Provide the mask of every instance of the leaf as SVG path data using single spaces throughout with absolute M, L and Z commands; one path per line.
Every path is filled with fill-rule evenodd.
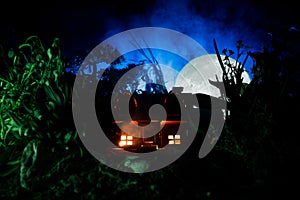
M 81 147 L 79 147 L 79 153 L 80 157 L 83 157 L 83 151 Z
M 32 51 L 32 46 L 29 44 L 26 43 L 21 45 L 20 44 L 19 49 L 26 47 L 29 47 Z
M 60 117 L 58 114 L 54 113 L 51 114 L 56 118 L 59 119 Z
M 58 106 L 62 105 L 62 102 L 59 95 L 55 92 L 51 86 L 45 86 L 44 89 L 49 98 L 54 102 L 56 103 L 54 104 L 60 105 Z
M 10 161 L 5 164 L 9 165 L 15 165 L 21 163 L 21 160 L 16 160 L 14 161 Z
M 50 61 L 52 58 L 51 50 L 50 47 L 47 51 L 47 55 L 48 55 Z
M 34 117 L 40 120 L 41 120 L 42 116 L 39 111 L 40 110 L 35 109 L 37 110 L 34 110 Z
M 10 168 L 6 171 L 2 173 L 0 173 L 0 177 L 4 177 L 9 175 L 13 173 L 18 170 L 19 166 L 17 166 L 19 165 L 15 166 L 11 168 Z
M 40 54 L 39 53 L 36 57 L 36 61 L 41 61 L 42 59 L 42 55 Z
M 25 105 L 23 105 L 23 106 L 28 113 L 32 113 L 33 112 L 32 109 L 29 108 Z
M 68 132 L 64 137 L 64 143 L 68 143 L 69 141 L 72 137 L 72 133 L 70 132 Z
M 12 48 L 11 48 L 8 53 L 8 57 L 11 58 L 14 56 L 14 52 Z
M 20 118 L 14 113 L 11 112 L 9 113 L 8 114 L 13 121 L 13 124 L 12 125 L 18 126 L 16 127 L 22 126 L 23 123 L 22 122 Z
M 49 111 L 54 110 L 55 110 L 55 104 L 53 102 L 49 101 L 46 105 Z
M 2 78 L 0 78 L 0 81 L 2 81 L 6 83 L 12 85 L 10 86 L 14 86 L 14 84 Z
M 227 51 L 229 52 L 229 56 L 233 55 L 235 53 L 231 50 Z
M 25 40 L 25 43 L 27 43 L 31 40 L 36 39 L 38 40 L 38 36 L 34 35 L 30 36 Z
M 52 45 L 52 47 L 59 47 L 59 42 L 60 42 L 59 38 L 56 37 L 53 42 Z
M 53 80 L 57 81 L 58 77 L 58 71 L 56 70 L 54 70 L 53 73 L 55 79 Z
M 13 131 L 13 135 L 16 139 L 20 140 L 21 139 L 20 135 L 18 135 L 16 131 Z

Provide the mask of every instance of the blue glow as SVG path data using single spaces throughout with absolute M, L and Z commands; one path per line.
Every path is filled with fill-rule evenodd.
M 262 30 L 251 28 L 251 18 L 246 20 L 243 16 L 247 15 L 242 10 L 248 6 L 244 4 L 239 5 L 235 3 L 235 10 L 229 10 L 231 1 L 229 2 L 224 1 L 221 5 L 217 4 L 210 8 L 207 12 L 211 11 L 215 8 L 215 12 L 208 13 L 198 12 L 193 4 L 196 3 L 201 7 L 201 2 L 196 2 L 189 0 L 185 1 L 175 0 L 158 0 L 152 8 L 149 8 L 149 12 L 142 14 L 133 16 L 129 16 L 129 20 L 125 23 L 120 21 L 117 19 L 109 19 L 107 26 L 109 30 L 106 33 L 104 37 L 99 38 L 100 41 L 120 32 L 133 28 L 152 26 L 172 29 L 184 33 L 195 40 L 204 47 L 208 54 L 214 54 L 215 52 L 213 45 L 213 38 L 216 39 L 220 52 L 225 48 L 233 50 L 235 53 L 231 58 L 236 59 L 236 45 L 237 40 L 241 40 L 254 51 L 260 51 L 266 34 Z M 251 59 L 249 58 L 244 67 L 249 73 L 251 79 L 252 77 L 251 70 L 253 63 Z M 245 56 L 245 55 L 238 60 L 242 62 Z M 251 15 L 254 21 L 255 16 Z M 154 55 L 158 57 L 160 55 L 156 54 Z
M 129 81 L 138 83 L 137 89 L 143 90 L 143 91 L 147 90 L 146 82 L 140 80 L 144 79 L 143 76 L 146 76 L 146 79 L 151 82 L 156 83 L 157 80 L 163 80 L 165 86 L 168 92 L 171 90 L 175 83 L 177 77 L 177 73 L 182 69 L 188 62 L 188 61 L 178 55 L 174 54 L 174 53 L 159 49 L 150 49 L 151 53 L 150 53 L 148 49 L 143 49 L 143 54 L 138 50 L 133 51 L 121 56 L 124 58 L 122 62 L 112 66 L 116 69 L 120 69 L 127 68 L 128 66 L 133 64 L 137 66 L 142 66 L 140 73 L 136 74 L 136 77 L 132 77 L 133 73 L 130 77 L 135 79 Z M 97 65 L 97 71 L 104 69 L 109 67 L 109 64 L 102 62 Z M 153 70 L 153 66 L 150 64 L 154 64 L 157 63 L 161 66 L 159 67 L 160 71 L 158 73 Z M 171 71 L 166 72 L 164 66 L 165 66 L 175 70 L 176 73 Z M 93 72 L 87 67 L 84 74 L 93 74 Z M 156 55 L 155 56 L 154 61 L 151 57 L 151 54 Z M 132 88 L 129 88 L 128 91 L 132 91 Z
M 155 57 L 159 64 L 164 65 L 171 67 L 176 70 L 179 71 L 189 62 L 179 56 L 167 51 L 159 49 L 151 49 L 151 51 Z M 125 68 L 128 64 L 135 63 L 135 64 L 142 63 L 149 64 L 149 61 L 138 51 L 134 51 L 127 54 L 123 55 L 125 59 L 125 63 L 124 61 L 121 65 L 116 66 L 121 68 L 125 66 Z M 147 55 L 147 57 L 150 57 L 150 55 Z M 146 53 L 148 52 L 146 51 L 145 51 Z
M 256 51 L 260 52 L 265 44 L 266 40 L 266 33 L 260 29 L 254 28 L 254 23 L 259 17 L 250 9 L 246 3 L 241 4 L 231 1 L 218 2 L 215 6 L 213 0 L 211 3 L 198 1 L 188 0 L 184 1 L 178 0 L 157 0 L 149 9 L 147 12 L 129 16 L 121 19 L 111 16 L 106 19 L 105 27 L 106 31 L 105 33 L 98 31 L 93 34 L 97 34 L 96 45 L 108 38 L 123 31 L 135 28 L 144 27 L 163 27 L 178 31 L 192 38 L 196 41 L 206 50 L 208 54 L 215 54 L 215 50 L 213 46 L 213 40 L 215 37 L 220 53 L 225 48 L 235 51 L 231 58 L 236 59 L 237 54 L 236 50 L 237 40 L 242 40 L 245 45 L 249 46 L 251 51 Z M 151 49 L 155 58 L 162 64 L 169 66 L 179 71 L 187 62 L 183 59 L 171 53 L 160 50 Z M 124 68 L 131 64 L 142 64 L 145 59 L 138 51 L 124 55 L 125 61 L 115 66 L 117 68 Z M 249 57 L 244 67 L 247 71 L 251 80 L 253 77 L 252 72 L 253 60 Z M 98 70 L 107 66 L 108 64 L 103 62 L 96 65 Z M 155 37 L 160 43 L 164 43 L 164 38 Z M 242 62 L 247 54 L 243 54 L 238 61 Z M 231 6 L 235 9 L 230 10 Z M 199 12 L 197 7 L 201 8 Z M 86 73 L 94 73 L 88 72 L 89 68 Z M 208 3 L 209 7 L 206 7 Z

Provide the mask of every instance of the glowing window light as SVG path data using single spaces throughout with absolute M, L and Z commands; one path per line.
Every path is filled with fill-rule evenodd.
M 121 135 L 119 145 L 121 147 L 127 145 L 133 145 L 133 136 L 131 136 Z
M 169 142 L 167 143 L 172 144 L 181 144 L 180 135 L 168 135 Z
M 168 139 L 171 140 L 175 139 L 174 138 L 174 136 L 172 135 L 168 135 Z
M 126 140 L 126 135 L 121 135 L 121 140 Z
M 174 144 L 174 140 L 169 140 L 169 144 Z
M 121 147 L 126 145 L 126 141 L 122 140 L 119 142 L 119 146 Z

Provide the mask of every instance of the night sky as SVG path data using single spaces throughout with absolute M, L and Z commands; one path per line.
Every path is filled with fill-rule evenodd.
M 268 32 L 276 36 L 292 27 L 298 27 L 299 11 L 297 10 L 296 1 L 283 1 L 259 0 L 230 1 L 208 0 L 189 0 L 185 1 L 175 0 L 144 0 L 120 1 L 112 0 L 108 1 L 86 0 L 84 1 L 40 1 L 36 2 L 26 1 L 10 1 L 2 3 L 0 16 L 1 32 L 0 38 L 8 46 L 22 43 L 29 35 L 38 35 L 45 41 L 51 41 L 55 36 L 61 39 L 62 48 L 66 56 L 76 54 L 81 51 L 88 51 L 113 34 L 133 28 L 149 26 L 155 26 L 168 28 L 176 30 L 188 35 L 196 40 L 210 53 L 214 53 L 212 42 L 212 38 L 216 38 L 221 48 L 234 48 L 236 40 L 241 39 L 255 50 L 260 50 L 261 46 L 268 41 Z

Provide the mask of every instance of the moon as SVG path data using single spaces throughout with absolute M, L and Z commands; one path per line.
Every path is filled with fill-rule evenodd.
M 216 54 L 208 54 L 196 58 L 192 60 L 184 66 L 178 74 L 174 86 L 177 87 L 183 87 L 183 93 L 194 93 L 192 94 L 199 93 L 206 94 L 215 97 L 220 97 L 221 94 L 218 88 L 213 85 L 209 83 L 209 80 L 213 81 L 217 81 L 217 77 L 221 82 L 223 73 Z M 251 81 L 249 74 L 246 71 L 242 72 L 243 82 L 249 84 Z M 232 58 L 228 58 L 232 64 L 235 64 L 236 60 Z M 222 60 L 225 56 L 221 54 Z

